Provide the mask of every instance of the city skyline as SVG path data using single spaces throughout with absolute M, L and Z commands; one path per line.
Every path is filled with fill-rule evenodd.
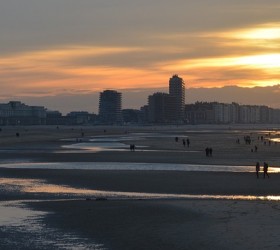
M 193 1 L 145 1 L 140 4 L 126 0 L 114 1 L 83 1 L 65 0 L 55 1 L 13 0 L 0 3 L 0 27 L 1 33 L 0 44 L 0 66 L 1 100 L 14 99 L 33 102 L 35 97 L 47 100 L 45 105 L 52 104 L 53 99 L 67 96 L 73 100 L 80 95 L 94 95 L 105 89 L 115 89 L 119 91 L 136 91 L 143 92 L 166 87 L 169 76 L 177 73 L 185 79 L 186 88 L 214 88 L 235 85 L 241 87 L 267 87 L 279 84 L 280 74 L 280 65 L 279 42 L 280 36 L 279 1 L 274 0 L 262 1 L 246 1 L 212 0 L 210 6 L 205 0 Z M 61 102 L 56 108 L 63 107 Z M 273 104 L 274 108 L 280 104 Z

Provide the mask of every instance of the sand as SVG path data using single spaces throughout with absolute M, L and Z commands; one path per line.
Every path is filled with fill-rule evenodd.
M 197 200 L 142 200 L 140 201 L 82 201 L 48 202 L 38 203 L 31 205 L 39 210 L 55 212 L 47 217 L 44 222 L 48 225 L 54 225 L 64 231 L 77 232 L 82 236 L 91 238 L 94 242 L 103 244 L 106 249 L 161 249 L 165 250 L 174 249 L 276 249 L 280 248 L 279 235 L 279 202 L 261 202 Z
M 62 196 L 68 200 L 56 200 L 57 196 L 50 193 L 4 193 L 0 190 L 0 200 L 29 200 L 28 205 L 32 209 L 50 212 L 44 219 L 45 225 L 62 231 L 89 238 L 93 243 L 103 244 L 105 249 L 278 249 L 280 245 L 279 237 L 280 227 L 278 222 L 280 205 L 279 201 L 260 200 L 166 199 L 122 199 L 95 201 L 96 196 L 86 197 Z M 268 136 L 251 128 L 247 130 L 221 128 L 207 131 L 198 129 L 194 130 L 183 128 L 162 129 L 140 128 L 131 129 L 128 134 L 134 132 L 163 132 L 165 137 L 151 137 L 147 140 L 136 140 L 126 141 L 127 144 L 134 143 L 138 146 L 149 146 L 148 151 L 141 151 L 140 147 L 134 152 L 125 151 L 83 152 L 70 152 L 60 146 L 73 143 L 58 140 L 79 137 L 81 128 L 61 128 L 49 127 L 45 128 L 25 128 L 19 139 L 14 136 L 15 128 L 0 132 L 1 161 L 68 162 L 116 162 L 142 162 L 203 164 L 254 165 L 256 161 L 268 161 L 271 166 L 280 167 L 280 144 L 265 145 L 256 138 L 261 135 Z M 71 187 L 110 191 L 157 193 L 166 194 L 223 195 L 280 196 L 280 174 L 271 174 L 269 179 L 257 179 L 254 173 L 204 172 L 162 171 L 113 171 L 93 170 L 5 169 L 0 167 L 0 178 L 8 178 L 35 179 L 44 180 L 51 184 L 64 185 Z M 255 144 L 249 145 L 235 143 L 236 139 L 248 134 L 252 136 Z M 86 135 L 104 135 L 104 128 L 82 128 Z M 106 135 L 122 134 L 127 135 L 127 131 L 122 128 L 106 128 Z M 191 148 L 184 148 L 180 140 L 187 137 L 191 140 Z M 205 156 L 205 147 L 213 147 L 214 151 L 212 158 Z M 258 145 L 258 152 L 251 152 L 252 145 Z M 179 137 L 179 144 L 174 141 L 175 135 Z

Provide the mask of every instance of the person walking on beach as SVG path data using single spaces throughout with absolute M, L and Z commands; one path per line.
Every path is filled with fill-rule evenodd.
M 264 173 L 263 177 L 264 179 L 266 175 L 269 179 L 268 170 L 268 165 L 265 161 L 263 167 L 263 171 Z
M 260 165 L 258 161 L 256 164 L 256 175 L 258 179 L 259 177 Z
M 187 140 L 187 147 L 190 147 L 190 141 L 188 137 Z
M 211 148 L 209 148 L 209 156 L 212 157 L 212 155 L 213 149 Z
M 205 150 L 206 156 L 207 158 L 209 155 L 209 150 L 208 146 Z

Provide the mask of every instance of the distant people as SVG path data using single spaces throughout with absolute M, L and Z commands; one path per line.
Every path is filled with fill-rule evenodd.
M 186 142 L 184 138 L 182 141 L 184 148 L 186 146 Z
M 213 149 L 211 148 L 209 148 L 209 156 L 212 157 Z
M 246 145 L 250 145 L 252 140 L 250 136 L 244 136 L 244 140 Z
M 135 145 L 134 144 L 130 144 L 130 151 L 135 151 Z
M 209 155 L 209 150 L 208 146 L 205 150 L 206 156 L 207 158 Z
M 257 152 L 258 150 L 258 148 L 256 144 L 254 148 L 255 150 L 253 151 Z
M 17 131 L 16 136 L 17 137 L 21 136 L 20 135 Z
M 263 176 L 264 180 L 266 175 L 269 179 L 268 170 L 268 163 L 264 162 L 263 169 Z
M 259 178 L 260 164 L 259 162 L 256 162 L 256 174 L 257 178 Z
M 187 147 L 190 147 L 190 141 L 188 137 L 186 143 L 187 141 Z
M 175 142 L 178 142 L 178 137 L 175 137 Z

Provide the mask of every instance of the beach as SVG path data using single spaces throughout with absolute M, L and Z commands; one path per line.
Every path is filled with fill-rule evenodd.
M 222 165 L 237 166 L 254 166 L 256 161 L 268 161 L 270 168 L 280 168 L 280 144 L 268 143 L 269 139 L 279 137 L 277 129 L 212 128 L 174 127 L 168 128 L 105 128 L 80 128 L 26 128 L 21 130 L 19 139 L 14 134 L 20 128 L 11 128 L 7 131 L 1 131 L 0 138 L 1 161 L 0 170 L 1 185 L 0 197 L 1 203 L 18 201 L 31 211 L 45 213 L 39 219 L 44 227 L 55 229 L 56 234 L 65 233 L 70 236 L 57 246 L 53 243 L 46 244 L 48 238 L 34 244 L 21 244 L 20 235 L 24 238 L 24 233 L 19 233 L 17 249 L 73 249 L 66 241 L 76 237 L 80 243 L 74 249 L 279 249 L 280 243 L 278 235 L 280 229 L 278 221 L 280 193 L 279 188 L 280 176 L 278 172 L 269 172 L 270 178 L 263 178 L 262 170 L 258 180 L 254 171 L 190 171 L 164 170 L 164 164 L 212 165 L 218 167 Z M 79 164 L 86 163 L 93 166 L 99 162 L 124 164 L 143 163 L 151 163 L 151 170 L 125 170 L 79 169 Z M 113 140 L 125 144 L 119 148 L 110 143 L 111 148 L 97 150 L 89 139 L 107 141 Z M 58 163 L 67 165 L 71 163 L 76 169 L 50 169 L 45 163 Z M 243 141 L 244 135 L 250 135 L 253 143 L 246 145 Z M 205 155 L 205 147 L 213 147 L 212 157 Z M 190 147 L 184 147 L 181 141 L 185 138 L 190 138 Z M 153 164 L 162 164 L 163 170 L 153 170 Z M 9 249 L 11 243 L 2 242 L 1 249 Z M 34 163 L 41 164 L 42 168 L 27 168 Z M 135 153 L 129 150 L 129 144 L 136 144 Z M 1 236 L 10 237 L 13 234 L 5 234 L 2 226 Z M 36 234 L 29 233 L 30 238 L 36 238 Z M 266 137 L 262 142 L 260 136 Z M 177 143 L 175 137 L 179 138 Z M 236 141 L 239 137 L 240 143 Z

